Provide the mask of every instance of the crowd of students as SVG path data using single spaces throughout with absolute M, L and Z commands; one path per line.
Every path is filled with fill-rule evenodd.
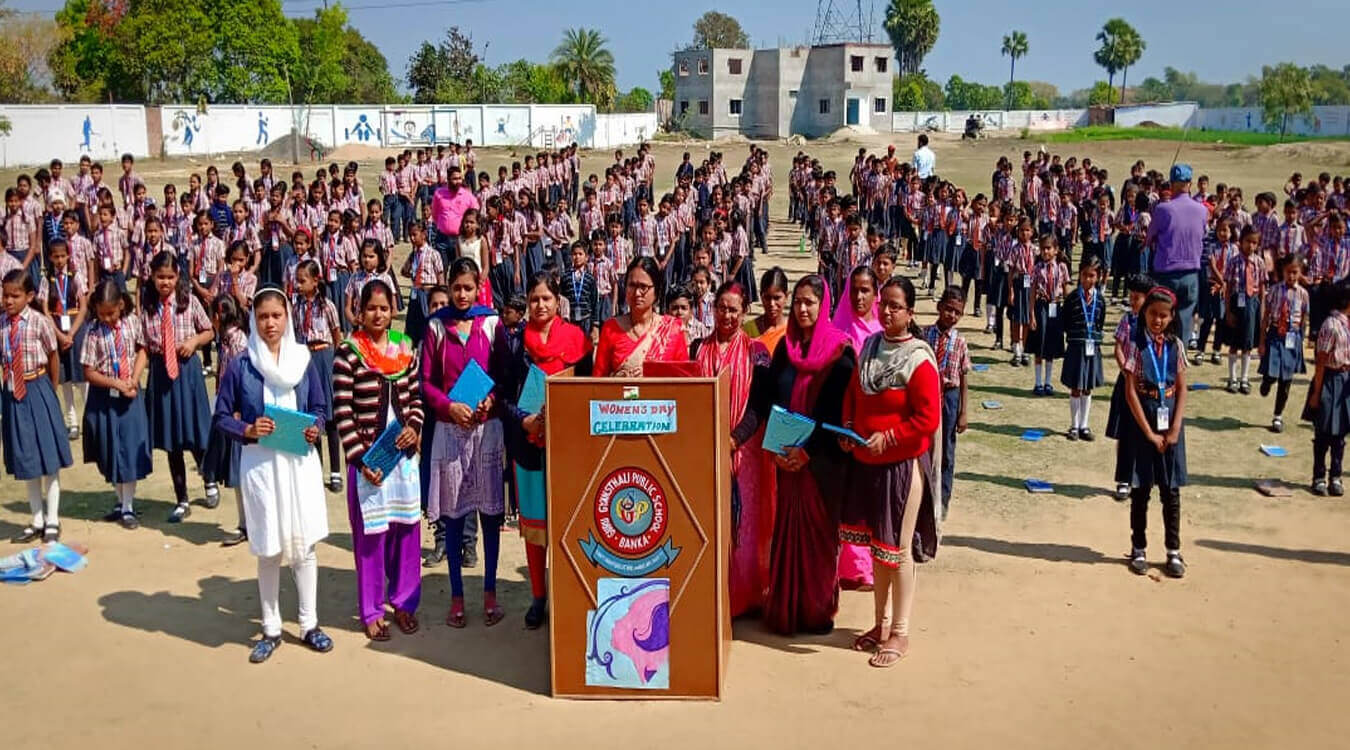
M 127 155 L 114 191 L 89 159 L 69 178 L 58 161 L 7 190 L 0 272 L 5 375 L 2 399 L 5 470 L 26 483 L 33 514 L 19 541 L 60 538 L 59 471 L 72 464 L 72 439 L 116 491 L 107 519 L 136 529 L 135 485 L 151 473 L 151 450 L 166 451 L 176 500 L 170 523 L 191 515 L 185 454 L 194 455 L 210 509 L 232 487 L 240 523 L 225 544 L 248 543 L 257 560 L 264 629 L 250 659 L 264 662 L 282 641 L 276 588 L 283 562 L 297 576 L 302 641 L 318 652 L 333 646 L 317 624 L 315 544 L 328 534 L 324 489 L 347 492 L 363 626 L 371 639 L 390 638 L 387 604 L 401 633 L 417 632 L 421 571 L 448 558 L 452 592 L 447 625 L 468 625 L 460 567 L 476 564 L 476 536 L 483 538 L 483 623 L 494 626 L 506 616 L 494 593 L 502 527 L 510 514 L 524 536 L 533 600 L 524 622 L 537 629 L 547 618 L 543 415 L 518 405 L 530 367 L 639 377 L 650 362 L 690 362 L 703 375 L 731 375 L 735 538 L 729 579 L 733 614 L 759 612 L 775 632 L 829 632 L 842 588 L 872 588 L 875 624 L 853 643 L 881 668 L 907 654 L 916 562 L 932 559 L 952 497 L 957 435 L 966 430 L 969 346 L 957 327 L 970 305 L 1002 349 L 1007 318 L 1012 366 L 1034 366 L 1033 396 L 1052 396 L 1054 362 L 1070 395 L 1070 440 L 1090 440 L 1091 393 L 1104 384 L 1101 349 L 1108 306 L 1124 307 L 1113 351 L 1119 367 L 1106 434 L 1117 440 L 1117 494 L 1132 499 L 1131 568 L 1146 572 L 1146 510 L 1155 485 L 1163 507 L 1168 574 L 1181 577 L 1179 489 L 1185 485 L 1186 369 L 1200 363 L 1211 327 L 1230 347 L 1228 390 L 1247 393 L 1247 354 L 1259 350 L 1262 395 L 1275 388 L 1277 432 L 1295 373 L 1304 372 L 1304 337 L 1316 341 L 1315 375 L 1303 415 L 1316 427 L 1315 492 L 1342 495 L 1341 460 L 1350 423 L 1350 286 L 1341 181 L 1290 182 L 1282 224 L 1267 193 L 1247 215 L 1239 191 L 1199 181 L 1197 199 L 1209 208 L 1208 272 L 1196 340 L 1182 340 L 1176 294 L 1149 279 L 1149 211 L 1171 191 L 1163 176 L 1136 165 L 1117 198 L 1106 172 L 1085 160 L 1024 153 L 1020 181 L 1000 158 L 986 196 L 916 172 L 912 165 L 860 151 L 846 185 L 803 152 L 788 172 L 788 215 L 811 239 L 820 268 L 793 284 L 777 266 L 755 277 L 755 250 L 766 250 L 774 177 L 767 153 L 753 145 L 733 177 L 717 151 L 697 166 L 685 153 L 668 193 L 654 191 L 656 163 L 646 145 L 584 180 L 575 146 L 531 156 L 489 178 L 468 144 L 391 156 L 378 180 L 383 198 L 366 201 L 355 162 L 280 181 L 264 159 L 254 180 L 234 163 L 235 201 L 213 166 L 181 195 L 168 184 L 160 211 Z M 759 444 L 775 406 L 855 431 L 865 442 L 819 434 L 779 455 Z M 319 449 L 299 457 L 258 444 L 274 427 L 268 404 L 316 415 L 304 439 L 329 446 L 326 483 Z M 430 220 L 437 190 L 462 182 L 475 198 L 451 241 Z M 390 477 L 362 464 L 363 456 L 391 423 L 406 459 Z M 493 393 L 476 405 L 451 401 L 454 385 L 472 362 L 493 378 Z M 915 323 L 916 295 L 925 289 L 937 299 L 937 319 L 925 329 Z M 420 560 L 422 517 L 435 527 L 435 547 Z M 404 238 L 412 249 L 396 275 L 388 254 Z M 205 385 L 216 374 L 214 403 Z

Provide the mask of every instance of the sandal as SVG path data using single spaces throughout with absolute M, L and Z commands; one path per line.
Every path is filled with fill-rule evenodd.
M 872 651 L 878 647 L 879 643 L 878 639 L 880 635 L 880 626 L 874 626 L 873 628 L 859 635 L 853 643 L 852 650 L 861 652 Z
M 260 664 L 268 660 L 277 648 L 281 645 L 282 641 L 280 636 L 269 637 L 264 636 L 254 643 L 249 656 L 249 663 Z
M 446 619 L 446 624 L 452 628 L 461 629 L 466 627 L 466 621 L 465 608 L 462 601 L 453 602 Z
M 381 619 L 372 622 L 365 625 L 365 634 L 370 641 L 381 642 L 389 641 L 391 638 L 387 621 Z
M 394 617 L 395 623 L 402 633 L 406 635 L 411 635 L 417 632 L 420 628 L 420 624 L 413 613 L 399 610 L 395 610 Z
M 40 538 L 43 534 L 43 530 L 33 525 L 27 525 L 12 541 L 17 544 L 26 544 Z
M 501 622 L 505 617 L 505 611 L 498 605 L 495 604 L 485 608 L 484 614 L 485 620 L 485 626 L 491 627 Z
M 893 639 L 903 639 L 904 645 L 900 648 L 881 648 L 875 652 L 869 660 L 869 665 L 876 668 L 890 668 L 902 660 L 908 655 L 908 636 L 892 636 L 887 640 L 887 644 Z
M 315 651 L 321 653 L 326 653 L 333 649 L 334 644 L 330 637 L 325 634 L 318 626 L 301 635 L 301 641 Z
M 129 511 L 122 512 L 119 520 L 121 525 L 124 529 L 131 530 L 139 528 L 139 521 L 134 511 L 127 510 Z

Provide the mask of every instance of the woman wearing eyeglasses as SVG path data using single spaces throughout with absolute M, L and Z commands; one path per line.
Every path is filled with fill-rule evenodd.
M 644 362 L 689 362 L 689 351 L 685 341 L 682 321 L 677 318 L 661 314 L 657 301 L 664 298 L 665 290 L 665 276 L 653 258 L 639 256 L 630 263 L 624 276 L 626 301 L 629 312 L 611 319 L 604 324 L 600 332 L 596 351 L 594 376 L 642 377 Z

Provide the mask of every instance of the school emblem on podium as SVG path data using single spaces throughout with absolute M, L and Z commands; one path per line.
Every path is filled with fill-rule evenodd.
M 578 540 L 582 552 L 591 563 L 613 574 L 626 577 L 642 577 L 673 563 L 680 551 L 669 538 L 662 541 L 669 525 L 669 507 L 665 491 L 653 475 L 642 469 L 634 467 L 622 467 L 611 472 L 599 483 L 594 500 L 595 532 L 588 532 L 587 538 Z

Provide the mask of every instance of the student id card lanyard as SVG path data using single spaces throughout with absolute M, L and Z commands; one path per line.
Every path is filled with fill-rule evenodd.
M 67 312 L 67 292 L 69 284 L 69 275 L 65 273 L 57 273 L 54 280 L 57 288 L 58 323 L 62 332 L 67 332 L 70 328 L 70 318 Z
M 120 320 L 117 325 L 106 327 L 106 334 L 109 344 L 109 349 L 111 354 L 113 377 L 119 380 L 123 379 L 123 371 L 124 363 L 129 372 L 130 366 L 122 336 Z M 109 395 L 115 399 L 121 397 L 121 392 L 116 388 L 109 388 Z
M 1297 290 L 1289 287 L 1282 296 L 1282 301 L 1284 309 L 1282 317 L 1286 320 L 1286 330 L 1284 342 L 1285 348 L 1297 351 L 1300 343 L 1299 338 L 1301 331 L 1301 323 L 1296 327 L 1295 320 L 1295 301 L 1297 294 Z
M 1080 286 L 1078 291 L 1085 318 L 1084 324 L 1085 330 L 1084 352 L 1086 357 L 1094 357 L 1096 353 L 1096 343 L 1093 333 L 1095 322 L 1095 314 L 1099 299 L 1099 295 L 1094 294 L 1090 307 L 1086 295 Z
M 1164 399 L 1164 393 L 1169 383 L 1167 377 L 1169 373 L 1169 354 L 1170 347 L 1164 343 L 1162 347 L 1161 365 L 1156 352 L 1156 346 L 1147 346 L 1146 348 L 1155 377 L 1155 381 L 1159 394 L 1159 404 L 1156 414 L 1155 420 L 1157 431 L 1162 434 L 1170 429 L 1170 409 Z

